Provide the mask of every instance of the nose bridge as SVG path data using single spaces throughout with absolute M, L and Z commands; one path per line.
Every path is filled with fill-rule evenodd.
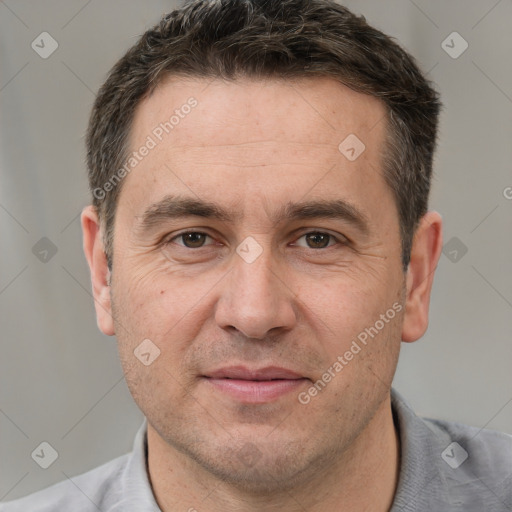
M 247 237 L 237 248 L 233 263 L 234 267 L 223 289 L 216 313 L 216 320 L 220 327 L 233 327 L 240 331 L 248 337 L 255 338 L 263 338 L 269 330 L 279 327 L 290 328 L 295 320 L 295 315 L 291 299 L 292 294 L 278 275 L 277 263 L 271 249 L 270 242 L 264 245 L 252 237 Z
M 239 292 L 242 297 L 245 297 L 247 303 L 253 302 L 258 299 L 265 299 L 268 304 L 274 300 L 275 294 L 271 293 L 276 284 L 276 266 L 270 244 L 263 246 L 251 237 L 252 240 L 248 240 L 241 243 L 237 249 L 237 253 L 239 257 L 236 265 L 234 279 L 239 282 L 240 288 Z

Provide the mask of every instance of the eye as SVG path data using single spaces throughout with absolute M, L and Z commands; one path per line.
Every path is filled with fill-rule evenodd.
M 314 249 L 322 249 L 331 246 L 331 244 L 328 242 L 335 241 L 339 244 L 343 245 L 346 243 L 342 240 L 338 240 L 334 235 L 327 233 L 318 231 L 315 231 L 304 234 L 298 240 L 306 237 L 307 248 Z
M 341 240 L 329 233 L 318 231 L 312 231 L 301 236 L 298 240 L 305 238 L 307 245 L 293 244 L 311 249 L 323 249 L 337 244 L 346 245 L 346 240 Z M 213 239 L 209 235 L 203 232 L 193 231 L 188 231 L 179 234 L 170 239 L 166 244 L 175 243 L 180 246 L 191 249 L 198 249 L 204 247 L 206 239 L 208 238 Z M 175 242 L 179 240 L 183 243 Z
M 201 232 L 193 231 L 187 231 L 189 232 L 184 232 L 170 239 L 167 243 L 174 243 L 175 240 L 181 240 L 184 244 L 177 243 L 177 245 L 192 249 L 196 248 L 200 248 L 204 246 L 204 242 L 206 238 L 212 238 L 205 233 Z

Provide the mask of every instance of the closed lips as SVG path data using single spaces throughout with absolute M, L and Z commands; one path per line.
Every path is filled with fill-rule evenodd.
M 205 377 L 209 378 L 222 379 L 220 378 L 229 379 L 247 380 L 258 381 L 281 380 L 292 380 L 303 379 L 304 377 L 298 373 L 292 370 L 280 367 L 271 366 L 257 369 L 251 369 L 241 366 L 229 366 L 208 373 Z

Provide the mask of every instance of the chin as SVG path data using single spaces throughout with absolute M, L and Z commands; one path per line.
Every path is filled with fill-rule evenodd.
M 304 485 L 316 476 L 332 456 L 332 452 L 308 456 L 305 452 L 303 443 L 279 442 L 275 444 L 269 443 L 248 442 L 231 440 L 224 446 L 216 444 L 215 449 L 207 453 L 203 453 L 200 448 L 206 444 L 182 447 L 181 451 L 198 464 L 201 468 L 226 484 L 246 494 L 269 497 L 275 494 L 276 496 Z

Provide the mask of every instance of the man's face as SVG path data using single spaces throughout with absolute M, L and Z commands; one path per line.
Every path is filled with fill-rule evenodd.
M 255 488 L 282 488 L 295 479 L 305 478 L 348 448 L 366 426 L 382 417 L 399 352 L 404 284 L 397 210 L 392 193 L 382 176 L 382 155 L 386 127 L 384 106 L 374 98 L 354 92 L 332 80 L 316 78 L 294 82 L 240 80 L 235 82 L 172 79 L 165 80 L 138 108 L 131 131 L 131 150 L 137 150 L 152 138 L 157 145 L 125 176 L 116 214 L 111 292 L 115 331 L 127 383 L 150 426 L 170 448 L 188 456 L 215 475 Z M 153 206 L 171 197 L 213 203 L 232 217 L 170 216 L 171 208 Z M 295 216 L 286 216 L 296 203 L 338 201 L 338 216 L 307 215 L 314 207 Z M 280 377 L 275 367 L 288 369 L 302 379 L 268 380 Z M 172 130 L 156 129 L 174 115 Z M 154 346 L 161 352 L 148 366 L 134 356 L 134 349 L 147 363 L 158 353 Z M 191 96 L 198 102 L 191 108 L 182 108 Z M 272 367 L 267 374 L 246 373 Z

